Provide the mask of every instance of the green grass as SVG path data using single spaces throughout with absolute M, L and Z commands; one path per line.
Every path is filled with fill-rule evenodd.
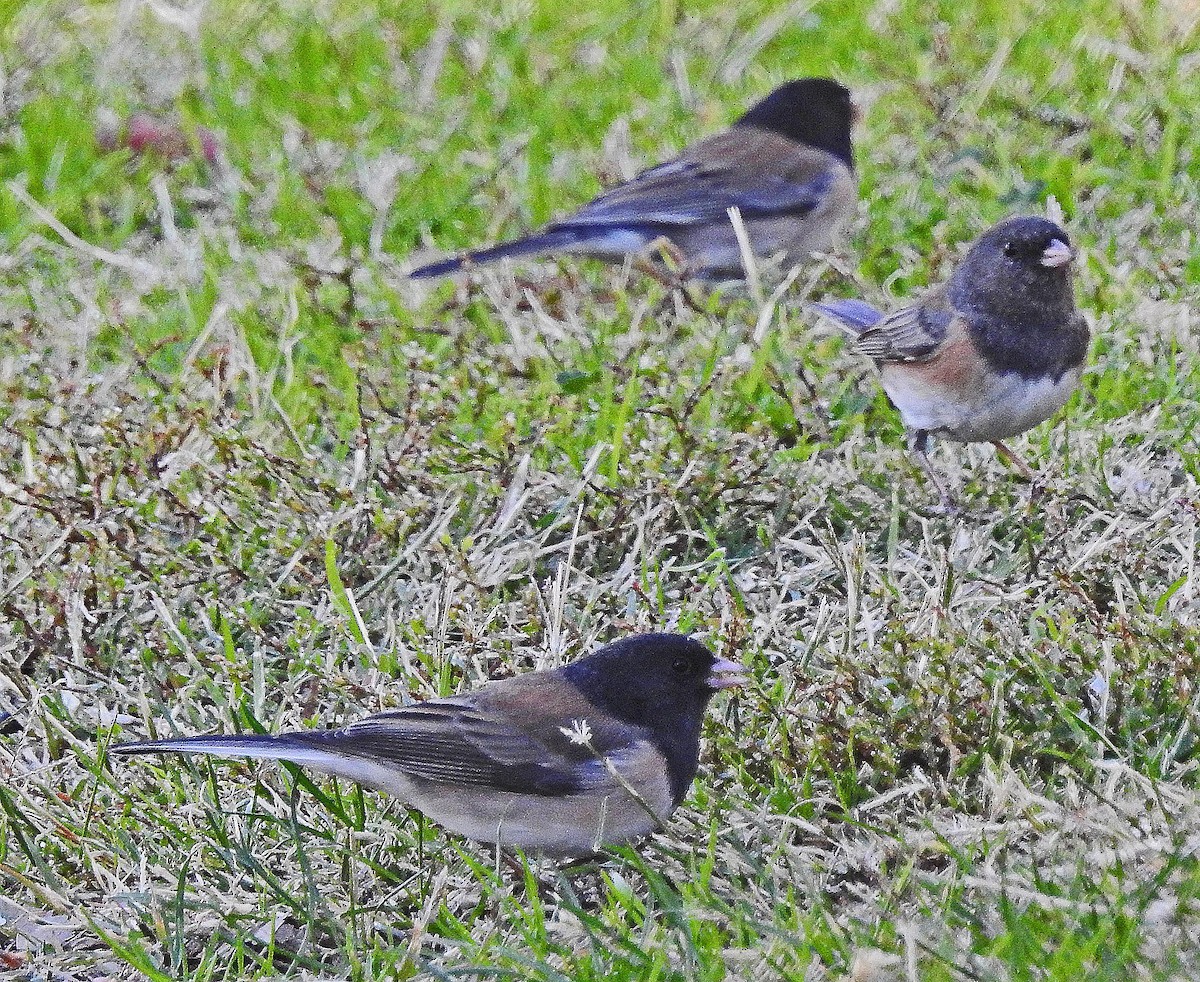
M 21 977 L 212 979 L 305 978 L 1193 980 L 1200 919 L 1200 664 L 1195 565 L 1200 514 L 1200 365 L 1194 315 L 1200 295 L 1197 29 L 1193 4 L 845 3 L 430 4 L 212 4 L 180 16 L 63 0 L 0 9 L 0 714 L 0 877 L 0 970 Z M 577 656 L 601 640 L 652 627 L 692 631 L 753 666 L 754 686 L 715 705 L 693 794 L 662 833 L 583 872 L 535 864 L 526 883 L 393 800 L 290 770 L 225 761 L 109 761 L 108 743 L 134 734 L 317 726 Z M 530 228 L 726 122 L 774 84 L 810 72 L 848 82 L 868 111 L 856 135 L 864 204 L 840 255 L 803 273 L 757 342 L 758 305 L 744 296 L 697 297 L 699 310 L 639 274 L 584 261 L 517 265 L 462 282 L 413 287 L 403 274 L 417 260 Z M 900 424 L 865 367 L 815 328 L 804 301 L 837 292 L 889 303 L 943 277 L 967 240 L 1012 210 L 1042 212 L 1053 195 L 1083 253 L 1075 285 L 1095 335 L 1092 371 L 1064 417 L 1018 441 L 1050 481 L 1038 504 L 985 447 L 939 446 L 933 459 L 968 504 L 961 518 L 930 517 L 931 492 L 905 457 Z M 220 162 L 103 150 L 96 128 L 144 109 L 219 140 Z

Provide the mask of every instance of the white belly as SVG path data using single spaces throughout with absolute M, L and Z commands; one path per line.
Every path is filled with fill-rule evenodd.
M 1048 419 L 1066 404 L 1080 380 L 1082 369 L 1065 372 L 1057 381 L 1046 378 L 1034 381 L 1024 379 L 1015 373 L 976 377 L 972 386 L 950 390 L 929 384 L 921 376 L 901 371 L 884 373 L 884 387 L 889 397 L 899 410 L 906 426 L 912 430 L 923 430 L 961 442 L 985 442 L 1005 439 L 1022 433 Z
M 511 793 L 482 792 L 472 789 L 460 789 L 452 800 L 440 799 L 435 806 L 427 800 L 414 803 L 446 829 L 476 841 L 541 853 L 554 857 L 591 855 L 606 845 L 620 845 L 655 831 L 675 808 L 667 795 L 640 803 L 618 785 L 604 794 L 595 793 L 550 797 Z

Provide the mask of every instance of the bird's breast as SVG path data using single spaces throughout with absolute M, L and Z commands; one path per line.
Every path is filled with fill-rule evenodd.
M 1029 378 L 1017 372 L 998 372 L 989 368 L 964 335 L 950 340 L 934 359 L 924 362 L 885 363 L 880 374 L 883 387 L 909 429 L 926 431 L 964 442 L 1003 440 L 1021 433 L 1050 418 L 1065 405 L 1080 380 L 1082 368 L 1068 370 L 1056 378 L 1049 374 Z

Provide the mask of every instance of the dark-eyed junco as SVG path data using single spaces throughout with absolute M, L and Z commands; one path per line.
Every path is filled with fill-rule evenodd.
M 1066 232 L 1056 224 L 1038 217 L 1013 217 L 994 226 L 976 241 L 947 282 L 929 291 L 920 301 L 887 316 L 858 300 L 835 300 L 815 306 L 835 319 L 854 339 L 855 348 L 878 364 L 883 388 L 909 430 L 912 448 L 947 508 L 954 504 L 929 465 L 926 448 L 931 434 L 962 442 L 989 442 L 1031 481 L 1034 472 L 1002 442 L 1047 420 L 1066 403 L 1081 378 L 1089 345 L 1089 328 L 1075 308 L 1070 266 L 1075 254 Z
M 178 752 L 286 760 L 396 794 L 451 831 L 479 841 L 558 857 L 591 855 L 605 845 L 625 843 L 655 830 L 683 800 L 697 770 L 702 716 L 714 692 L 743 683 L 743 666 L 714 656 L 703 644 L 679 634 L 645 634 L 612 643 L 565 667 L 492 682 L 475 691 L 370 716 L 339 729 L 288 732 L 276 736 L 224 735 L 115 744 L 112 753 Z
M 701 140 L 670 161 L 644 171 L 631 180 L 608 190 L 574 214 L 552 223 L 534 235 L 419 267 L 410 274 L 414 278 L 434 277 L 501 258 L 554 253 L 580 253 L 615 261 L 666 242 L 683 258 L 687 275 L 711 280 L 743 276 L 741 252 L 728 210 L 738 208 L 753 252 L 760 257 L 781 255 L 787 266 L 828 245 L 832 235 L 853 210 L 858 196 L 850 137 L 854 111 L 848 90 L 831 79 L 810 78 L 791 81 L 776 89 L 723 132 Z

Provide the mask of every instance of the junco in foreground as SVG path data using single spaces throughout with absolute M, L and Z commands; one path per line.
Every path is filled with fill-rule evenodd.
M 741 253 L 728 209 L 738 208 L 754 253 L 762 258 L 781 254 L 787 266 L 828 245 L 834 232 L 854 210 L 857 194 L 850 133 L 854 112 L 848 89 L 830 79 L 810 78 L 791 81 L 776 89 L 723 132 L 698 141 L 674 159 L 644 171 L 631 180 L 605 192 L 574 214 L 556 221 L 531 236 L 426 265 L 411 272 L 413 278 L 435 277 L 501 258 L 556 253 L 578 253 L 616 261 L 664 242 L 684 259 L 686 275 L 708 279 L 729 279 L 744 276 Z
M 815 306 L 835 319 L 854 339 L 854 348 L 877 362 L 883 388 L 909 430 L 911 447 L 939 493 L 943 507 L 952 508 L 954 503 L 934 474 L 926 453 L 931 434 L 962 442 L 987 441 L 1030 480 L 1035 479 L 1031 468 L 1002 442 L 1047 420 L 1066 403 L 1081 378 L 1089 345 L 1089 330 L 1084 317 L 1075 310 L 1070 264 L 1075 255 L 1066 232 L 1056 224 L 1038 217 L 1017 217 L 1000 222 L 979 238 L 945 283 L 930 290 L 919 302 L 886 315 L 858 300 L 835 300 Z
M 286 732 L 277 736 L 223 735 L 113 745 L 111 753 L 181 752 L 285 760 L 396 794 L 450 831 L 483 842 L 557 857 L 594 855 L 604 845 L 623 844 L 661 826 L 685 796 L 697 770 L 701 721 L 708 702 L 718 690 L 742 684 L 744 668 L 736 662 L 716 658 L 703 644 L 679 634 L 645 634 L 612 643 L 565 667 L 500 680 L 463 695 L 433 700 L 363 718 L 341 729 Z

